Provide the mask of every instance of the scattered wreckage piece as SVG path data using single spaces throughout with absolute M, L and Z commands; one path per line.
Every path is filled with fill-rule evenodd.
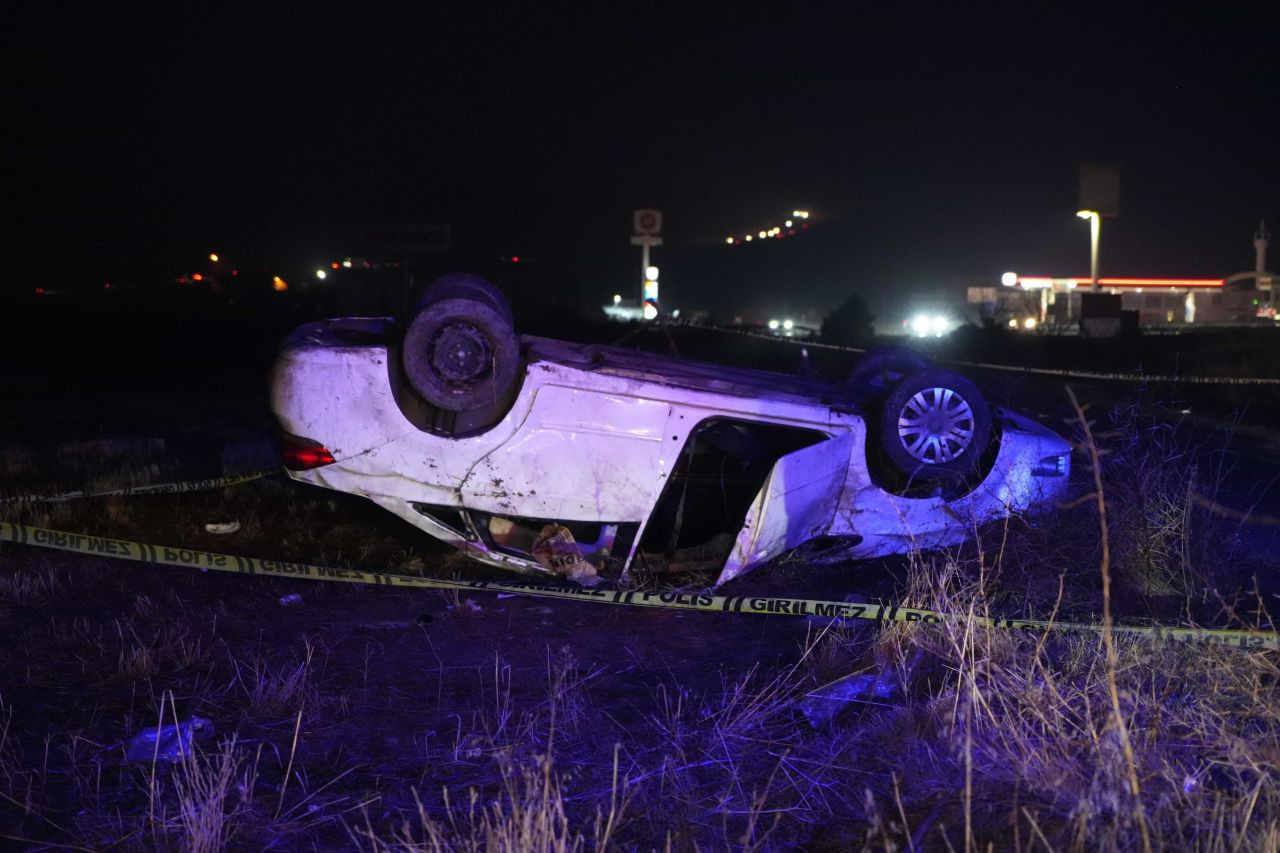
M 285 462 L 295 480 L 366 497 L 480 562 L 522 572 L 565 575 L 587 582 L 640 569 L 715 567 L 720 585 L 789 551 L 815 561 L 858 559 L 958 544 L 984 522 L 1053 505 L 1067 487 L 1071 447 L 1063 438 L 1019 414 L 989 404 L 973 382 L 902 347 L 869 352 L 844 383 L 685 360 L 617 348 L 518 335 L 500 290 L 477 276 L 446 275 L 425 291 L 406 330 L 390 318 L 342 318 L 309 323 L 294 331 L 282 346 L 273 374 L 272 406 L 283 429 Z

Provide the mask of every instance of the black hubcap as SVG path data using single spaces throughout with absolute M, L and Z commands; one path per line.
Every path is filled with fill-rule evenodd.
M 473 324 L 464 322 L 455 322 L 442 327 L 432 342 L 430 364 L 434 372 L 444 381 L 456 385 L 470 384 L 484 375 L 490 366 L 492 356 L 488 341 L 482 331 Z

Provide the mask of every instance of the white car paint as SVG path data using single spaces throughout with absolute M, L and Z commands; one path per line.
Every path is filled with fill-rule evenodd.
M 284 431 L 323 443 L 336 462 L 290 475 L 296 480 L 366 497 L 424 531 L 489 564 L 533 572 L 546 571 L 533 558 L 491 547 L 471 530 L 457 530 L 414 509 L 414 503 L 531 519 L 639 524 L 624 566 L 630 568 L 652 511 L 690 433 L 707 418 L 724 417 L 813 430 L 827 439 L 778 458 L 753 502 L 719 577 L 720 584 L 816 537 L 849 537 L 848 558 L 866 558 L 960 543 L 981 523 L 1050 504 L 1064 493 L 1069 477 L 1033 474 L 1042 458 L 1069 457 L 1070 446 L 1056 434 L 1011 412 L 998 410 L 1000 446 L 990 473 L 969 493 L 956 499 L 901 497 L 876 486 L 866 463 L 867 426 L 862 413 L 832 385 L 809 379 L 663 358 L 621 350 L 523 337 L 524 373 L 518 395 L 502 419 L 479 434 L 452 438 L 415 427 L 397 402 L 393 376 L 398 367 L 394 324 L 389 320 L 327 320 L 300 328 L 285 344 L 273 372 L 273 407 Z M 353 323 L 383 331 L 354 339 L 343 331 Z

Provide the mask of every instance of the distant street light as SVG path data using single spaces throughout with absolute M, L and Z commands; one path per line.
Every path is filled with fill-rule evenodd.
M 1100 215 L 1097 211 L 1089 210 L 1081 210 L 1076 213 L 1079 218 L 1090 220 L 1091 249 L 1090 254 L 1090 273 L 1092 290 L 1099 291 L 1098 272 L 1098 252 L 1100 229 Z
M 209 256 L 209 260 L 212 262 L 219 262 L 219 256 L 215 253 L 211 253 Z

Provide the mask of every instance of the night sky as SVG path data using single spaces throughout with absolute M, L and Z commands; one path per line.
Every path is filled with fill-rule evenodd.
M 631 209 L 650 205 L 665 210 L 667 246 L 656 251 L 670 299 L 691 307 L 768 302 L 770 291 L 741 254 L 761 247 L 724 248 L 724 236 L 775 224 L 795 206 L 814 211 L 815 228 L 787 250 L 799 274 L 784 287 L 789 305 L 829 308 L 848 290 L 861 291 L 882 314 L 920 295 L 996 278 L 1005 270 L 1057 276 L 1088 273 L 1088 225 L 1074 217 L 1079 164 L 1114 163 L 1121 169 L 1121 215 L 1103 225 L 1103 274 L 1219 276 L 1252 267 L 1252 232 L 1263 215 L 1280 231 L 1280 42 L 1263 26 L 1264 5 L 1149 17 L 1108 13 L 1080 4 L 942 13 L 927 5 L 772 5 L 601 4 L 589 12 L 542 4 L 518 15 L 497 8 L 458 16 L 433 3 L 372 12 L 360 6 L 239 11 L 226 7 L 78 11 L 16 21 L 9 34 L 10 88 L 17 95 L 12 184 L 28 273 L 1 286 L 109 275 L 159 275 L 211 250 L 299 266 L 351 251 L 353 235 L 374 222 L 448 222 L 460 244 L 562 263 L 565 292 L 596 304 L 623 287 L 638 265 L 638 250 L 628 245 Z

